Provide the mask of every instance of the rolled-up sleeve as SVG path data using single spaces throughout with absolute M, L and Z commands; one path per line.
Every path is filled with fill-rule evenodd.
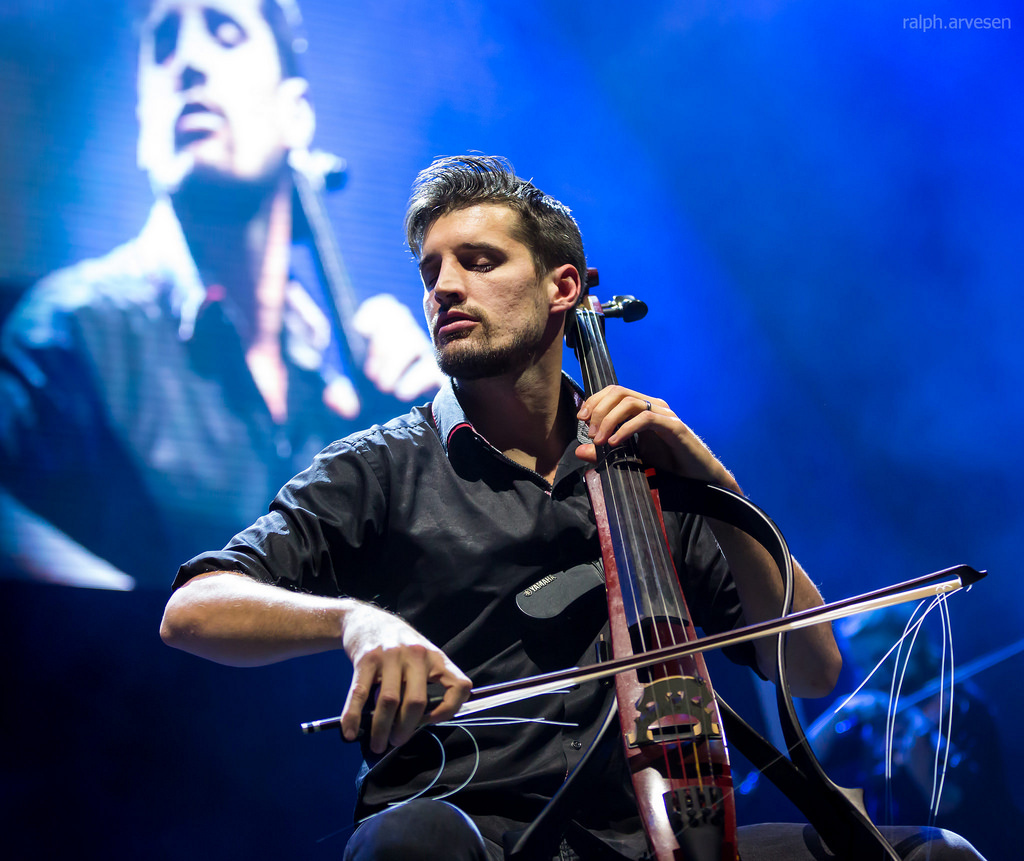
M 377 467 L 373 450 L 360 437 L 337 441 L 322 451 L 310 467 L 287 483 L 272 501 L 269 512 L 230 540 L 222 550 L 202 553 L 180 567 L 172 587 L 176 589 L 195 576 L 216 571 L 235 571 L 265 582 L 302 592 L 332 597 L 351 593 L 351 585 L 363 577 L 386 529 L 387 493 L 382 481 L 385 472 Z

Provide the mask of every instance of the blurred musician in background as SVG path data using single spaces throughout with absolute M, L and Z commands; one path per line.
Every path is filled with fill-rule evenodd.
M 302 47 L 298 9 L 290 0 L 155 0 L 142 26 L 138 67 L 139 165 L 149 176 L 157 200 L 139 236 L 107 255 L 53 274 L 31 289 L 3 328 L 0 370 L 0 510 L 5 524 L 0 539 L 0 562 L 7 575 L 120 589 L 148 582 L 163 584 L 167 569 L 206 547 L 219 544 L 261 514 L 276 490 L 329 442 L 435 390 L 441 381 L 426 334 L 407 308 L 389 295 L 372 296 L 360 305 L 347 324 L 365 340 L 357 368 L 345 366 L 328 314 L 293 274 L 294 235 L 304 218 L 295 210 L 290 160 L 308 153 L 316 121 L 297 59 Z M 385 400 L 369 415 L 367 399 Z

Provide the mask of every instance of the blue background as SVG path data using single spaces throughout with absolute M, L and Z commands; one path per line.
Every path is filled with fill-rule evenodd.
M 771 514 L 826 597 L 838 598 L 961 562 L 991 571 L 989 579 L 951 603 L 957 661 L 977 658 L 1022 636 L 1018 550 L 1024 520 L 1022 289 L 1022 27 L 1012 3 L 787 2 L 423 2 L 306 2 L 302 4 L 311 48 L 304 59 L 318 118 L 317 144 L 346 158 L 350 181 L 328 204 L 355 287 L 364 296 L 386 289 L 418 308 L 421 287 L 402 238 L 401 220 L 411 179 L 436 154 L 499 153 L 573 209 L 602 282 L 597 294 L 634 293 L 652 308 L 645 322 L 608 328 L 621 382 L 665 398 L 733 470 L 748 494 Z M 116 857 L 206 855 L 329 857 L 340 851 L 343 835 L 315 841 L 347 825 L 353 752 L 325 738 L 302 739 L 294 724 L 338 711 L 346 682 L 342 658 L 328 655 L 258 671 L 226 670 L 162 648 L 155 634 L 164 595 L 104 593 L 6 582 L 3 587 L 5 832 L 32 858 L 79 845 Z M 47 271 L 105 252 L 140 229 L 152 198 L 135 161 L 133 6 L 106 0 L 8 0 L 0 11 L 0 308 Z M 1024 769 L 1024 743 L 1015 734 L 1022 658 L 1016 656 L 975 678 L 997 713 L 1010 776 Z M 918 16 L 1011 16 L 1010 30 L 912 30 L 903 19 Z M 752 691 L 740 684 L 732 699 L 757 707 Z

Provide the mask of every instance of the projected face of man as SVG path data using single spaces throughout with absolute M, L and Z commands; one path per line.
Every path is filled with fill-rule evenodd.
M 276 178 L 289 149 L 308 145 L 313 126 L 312 111 L 305 97 L 307 86 L 302 78 L 284 78 L 275 37 L 260 8 L 260 0 L 156 0 L 146 21 L 141 38 L 138 81 L 139 161 L 158 191 L 174 192 L 188 178 L 253 183 Z

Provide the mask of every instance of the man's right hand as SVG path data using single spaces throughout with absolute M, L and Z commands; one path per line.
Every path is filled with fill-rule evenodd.
M 342 733 L 349 742 L 357 737 L 362 715 L 376 685 L 377 689 L 370 734 L 370 749 L 380 755 L 390 745 L 398 746 L 405 743 L 422 723 L 443 721 L 452 718 L 468 697 L 472 686 L 469 678 L 437 647 L 399 617 L 372 605 L 356 603 L 346 610 L 343 626 L 343 647 L 353 664 L 353 677 L 342 715 Z M 439 683 L 444 689 L 443 701 L 427 713 L 427 682 Z
M 261 666 L 304 655 L 343 649 L 353 663 L 353 676 L 342 716 L 342 733 L 350 741 L 357 737 L 364 708 L 369 704 L 374 710 L 370 735 L 370 748 L 382 754 L 389 744 L 399 745 L 408 740 L 421 723 L 451 719 L 469 696 L 472 684 L 462 671 L 437 647 L 402 619 L 376 606 L 348 597 L 329 598 L 305 594 L 255 580 L 238 572 L 220 571 L 197 575 L 175 591 L 167 603 L 160 633 L 166 644 L 229 666 Z M 445 691 L 441 703 L 427 712 L 427 682 L 439 683 Z M 369 701 L 375 685 L 379 689 L 374 702 Z

